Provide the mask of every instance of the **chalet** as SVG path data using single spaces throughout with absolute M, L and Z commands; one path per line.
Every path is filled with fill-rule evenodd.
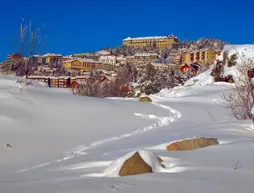
M 192 63 L 186 63 L 182 66 L 181 66 L 180 70 L 182 73 L 189 72 L 193 72 L 197 74 L 200 68 L 200 64 L 196 62 Z

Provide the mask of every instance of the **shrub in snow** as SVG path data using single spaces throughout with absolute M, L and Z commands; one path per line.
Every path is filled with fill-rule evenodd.
M 220 61 L 217 61 L 217 62 L 213 69 L 212 68 L 211 76 L 213 76 L 214 80 L 214 82 L 223 82 L 234 83 L 234 79 L 232 75 L 225 75 L 224 69 L 225 65 L 224 67 L 224 62 Z
M 79 87 L 72 92 L 75 94 L 84 96 L 101 97 L 126 97 L 133 96 L 134 92 L 131 86 L 129 85 L 135 78 L 136 69 L 133 67 L 128 65 L 126 66 L 122 66 L 118 68 L 117 73 L 117 77 L 116 77 L 110 81 L 102 81 L 105 77 L 104 75 L 100 75 L 98 71 L 98 73 L 92 73 L 92 71 L 89 78 L 90 79 L 85 82 L 81 83 L 80 87 Z
M 202 137 L 200 138 L 196 138 L 183 140 L 174 142 L 168 145 L 167 148 L 168 151 L 176 151 L 189 150 L 193 150 L 202 148 L 207 147 L 213 145 L 217 145 L 218 143 L 217 139 L 213 138 L 206 138 Z
M 248 119 L 252 118 L 252 114 L 251 112 L 254 96 L 254 89 L 253 85 L 249 79 L 248 74 L 247 72 L 252 70 L 254 67 L 254 62 L 251 60 L 244 59 L 241 63 L 237 64 L 236 69 L 236 74 L 234 78 L 235 80 L 235 86 L 232 90 L 232 91 L 223 95 L 223 99 L 225 100 L 227 106 L 231 111 L 232 115 L 237 119 Z
M 112 163 L 104 172 L 106 175 L 111 177 L 124 176 L 134 175 L 148 173 L 159 172 L 163 172 L 164 168 L 161 164 L 162 160 L 157 157 L 153 152 L 145 150 L 140 150 L 136 152 L 132 152 L 126 155 Z

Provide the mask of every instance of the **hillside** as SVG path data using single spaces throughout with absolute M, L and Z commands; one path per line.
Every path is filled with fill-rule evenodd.
M 170 191 L 177 193 L 187 192 L 191 193 L 238 192 L 249 193 L 253 192 L 252 180 L 254 176 L 253 158 L 252 154 L 254 134 L 249 121 L 234 121 L 228 117 L 228 110 L 224 108 L 220 99 L 220 94 L 231 89 L 230 85 L 225 83 L 209 85 L 202 87 L 183 87 L 176 90 L 174 96 L 165 96 L 151 95 L 153 103 L 140 103 L 135 99 L 123 99 L 117 98 L 99 99 L 73 96 L 70 91 L 62 89 L 50 89 L 41 84 L 34 82 L 33 86 L 20 90 L 20 85 L 15 83 L 16 77 L 0 77 L 0 150 L 1 154 L 0 165 L 0 192 L 9 193 L 32 193 L 59 192 L 63 193 L 100 192 L 155 192 L 162 193 Z M 125 155 L 138 150 L 148 150 L 153 152 L 163 160 L 164 169 L 156 170 L 154 174 L 124 177 L 107 177 L 114 167 L 109 165 Z M 198 150 L 177 152 L 166 152 L 166 145 L 174 141 L 197 136 L 212 137 L 218 138 L 219 145 Z M 5 148 L 7 143 L 11 145 L 11 148 Z M 154 164 L 149 157 L 150 165 Z

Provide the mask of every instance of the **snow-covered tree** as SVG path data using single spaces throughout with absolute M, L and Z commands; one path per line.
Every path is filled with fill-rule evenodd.
M 231 67 L 236 65 L 237 63 L 237 57 L 238 59 L 237 54 L 232 54 L 229 59 L 228 62 L 228 67 Z
M 158 93 L 161 89 L 168 88 L 172 88 L 183 84 L 189 79 L 194 76 L 194 74 L 190 72 L 184 73 L 172 70 L 155 70 L 155 68 L 150 64 L 148 64 L 138 82 L 140 86 L 141 90 L 142 93 L 149 94 L 153 94 Z

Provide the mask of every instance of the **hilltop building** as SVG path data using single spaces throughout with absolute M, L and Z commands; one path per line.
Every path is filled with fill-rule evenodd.
M 179 43 L 179 39 L 175 36 L 174 35 L 170 35 L 168 36 L 163 36 L 145 37 L 139 37 L 135 38 L 129 37 L 123 40 L 123 45 L 130 47 L 139 48 L 149 46 L 151 46 L 163 49 L 164 48 L 171 47 Z

